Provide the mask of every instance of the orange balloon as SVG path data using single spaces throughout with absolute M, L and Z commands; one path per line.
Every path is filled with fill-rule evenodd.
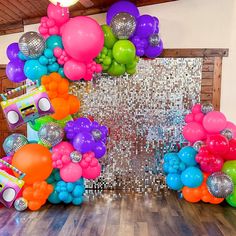
M 12 161 L 12 165 L 27 175 L 24 178 L 25 183 L 28 184 L 32 184 L 38 181 L 42 181 L 47 179 L 50 175 L 53 169 L 52 163 L 52 159 L 50 151 L 45 147 L 41 145 L 37 144 L 27 144 L 18 150 L 14 155 Z M 15 174 L 14 172 L 15 176 L 19 176 L 16 172 Z
M 67 101 L 65 99 L 61 98 L 56 98 L 52 100 L 51 101 L 52 105 L 55 111 L 56 112 L 52 115 L 50 116 L 56 120 L 61 120 L 65 118 L 70 114 L 69 105 Z
M 59 84 L 58 87 L 58 93 L 61 94 L 67 94 L 69 90 L 69 83 L 66 79 L 62 79 Z
M 182 192 L 184 199 L 190 202 L 195 203 L 201 200 L 201 192 L 199 187 L 197 188 L 190 188 L 185 186 L 182 190 Z
M 68 101 L 70 109 L 70 114 L 73 114 L 78 112 L 80 108 L 80 103 L 79 99 L 75 96 L 73 95 L 69 95 L 68 97 Z

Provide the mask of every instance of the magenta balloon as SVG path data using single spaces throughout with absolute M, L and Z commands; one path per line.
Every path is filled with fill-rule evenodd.
M 98 56 L 103 47 L 104 43 L 104 34 L 99 24 L 93 19 L 89 17 L 83 16 L 79 16 L 69 20 L 64 27 L 62 33 L 62 39 L 65 51 L 73 58 L 81 62 L 91 62 L 94 58 Z
M 8 79 L 12 81 L 13 82 L 19 83 L 27 79 L 27 78 L 24 73 L 24 65 L 25 63 L 19 59 L 16 59 L 9 62 L 6 68 L 6 72 Z
M 206 133 L 202 125 L 196 122 L 192 122 L 187 124 L 183 128 L 183 134 L 184 138 L 190 142 L 195 142 L 200 140 L 204 140 L 206 137 Z
M 155 58 L 159 56 L 160 56 L 163 51 L 163 43 L 161 39 L 160 42 L 157 46 L 153 47 L 149 45 L 145 51 L 145 55 L 149 58 Z
M 19 49 L 18 43 L 13 43 L 9 45 L 7 49 L 7 56 L 9 59 L 10 60 L 18 59 L 18 54 L 20 50 Z
M 155 33 L 156 27 L 156 21 L 153 16 L 147 15 L 141 15 L 137 20 L 137 25 L 135 35 L 137 35 L 141 38 L 146 38 L 150 36 Z
M 230 129 L 231 130 L 233 134 L 233 138 L 236 138 L 236 125 L 233 123 L 229 121 L 228 120 L 226 127 L 226 129 Z
M 65 166 L 64 167 L 60 169 L 60 175 L 62 179 L 66 182 L 75 182 L 81 178 L 82 174 L 82 169 L 79 164 L 80 163 L 75 163 L 71 162 Z
M 57 6 L 53 4 L 49 4 L 47 10 L 48 17 L 55 20 L 55 24 L 56 22 L 57 26 L 60 26 L 67 22 L 69 19 L 69 9 L 65 7 L 60 7 L 58 4 Z
M 210 133 L 217 133 L 221 131 L 226 128 L 227 124 L 227 122 L 226 118 L 223 113 L 222 113 L 218 111 L 213 111 L 206 114 L 203 120 L 203 125 L 206 131 L 208 131 Z
M 86 65 L 83 63 L 76 61 L 72 59 L 68 61 L 67 61 L 64 66 L 64 73 L 68 79 L 72 80 L 73 81 L 79 80 L 85 77 L 86 73 Z
M 111 21 L 112 21 L 113 17 L 119 13 L 124 12 L 129 14 L 133 16 L 137 19 L 140 15 L 138 8 L 132 3 L 128 1 L 118 1 L 111 6 L 107 12 L 107 16 L 106 21 L 107 21 L 107 25 L 110 25 Z

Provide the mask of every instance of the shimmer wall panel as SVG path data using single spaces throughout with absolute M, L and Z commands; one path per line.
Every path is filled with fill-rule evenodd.
M 137 72 L 134 76 L 123 76 L 115 78 L 105 74 L 97 77 L 94 81 L 88 84 L 82 83 L 75 83 L 71 84 L 71 92 L 78 95 L 82 101 L 82 115 L 91 115 L 97 120 L 110 128 L 110 135 L 108 145 L 108 151 L 106 157 L 101 160 L 103 173 L 101 177 L 96 181 L 91 181 L 87 182 L 87 187 L 98 189 L 122 189 L 128 191 L 144 192 L 149 191 L 157 192 L 161 189 L 166 187 L 164 180 L 161 166 L 164 153 L 174 149 L 180 144 L 184 143 L 181 133 L 184 122 L 184 117 L 189 111 L 192 105 L 200 101 L 202 63 L 202 59 L 194 58 L 180 58 L 176 59 L 170 58 L 160 58 L 153 60 L 140 60 Z

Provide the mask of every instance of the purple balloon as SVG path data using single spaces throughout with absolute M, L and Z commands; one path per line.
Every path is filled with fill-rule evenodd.
M 78 118 L 75 122 L 75 130 L 76 134 L 78 132 L 89 132 L 91 129 L 92 122 L 87 118 L 81 117 L 82 118 Z
M 107 20 L 107 25 L 110 25 L 111 22 L 113 17 L 119 13 L 124 12 L 129 14 L 133 16 L 137 19 L 140 15 L 138 8 L 132 3 L 128 1 L 119 1 L 115 3 L 109 8 L 109 9 L 107 13 L 107 17 L 106 22 Z
M 95 143 L 93 151 L 95 153 L 95 157 L 98 158 L 98 159 L 103 157 L 106 153 L 106 146 L 103 142 L 99 141 Z
M 73 141 L 73 145 L 75 149 L 83 154 L 87 152 L 92 151 L 94 148 L 95 142 L 93 136 L 88 132 L 81 132 L 74 137 Z
M 24 65 L 25 63 L 19 59 L 14 59 L 16 60 L 11 60 L 8 64 L 6 68 L 6 72 L 8 79 L 12 81 L 13 82 L 19 83 L 22 82 L 27 79 L 27 78 L 24 73 Z
M 153 34 L 155 32 L 156 28 L 156 21 L 153 16 L 147 15 L 141 15 L 137 20 L 137 25 L 135 35 L 139 36 L 141 38 L 146 38 Z
M 145 50 L 145 55 L 150 58 L 155 58 L 159 56 L 160 56 L 161 52 L 162 54 L 163 48 L 163 43 L 161 39 L 160 42 L 157 46 L 153 47 L 151 46 L 147 46 L 149 47 Z
M 14 43 L 10 44 L 7 48 L 7 56 L 9 59 L 10 60 L 18 59 L 18 54 L 20 50 L 19 51 L 19 47 L 18 43 Z

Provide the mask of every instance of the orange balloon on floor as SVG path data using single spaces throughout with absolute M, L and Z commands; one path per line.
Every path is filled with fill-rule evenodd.
M 14 155 L 12 161 L 12 165 L 27 175 L 24 178 L 25 183 L 28 184 L 32 184 L 38 181 L 43 181 L 47 179 L 50 175 L 53 169 L 52 162 L 51 154 L 49 150 L 45 147 L 41 145 L 37 144 L 27 144 L 18 150 Z M 15 176 L 19 176 L 16 172 L 15 174 L 14 172 Z

